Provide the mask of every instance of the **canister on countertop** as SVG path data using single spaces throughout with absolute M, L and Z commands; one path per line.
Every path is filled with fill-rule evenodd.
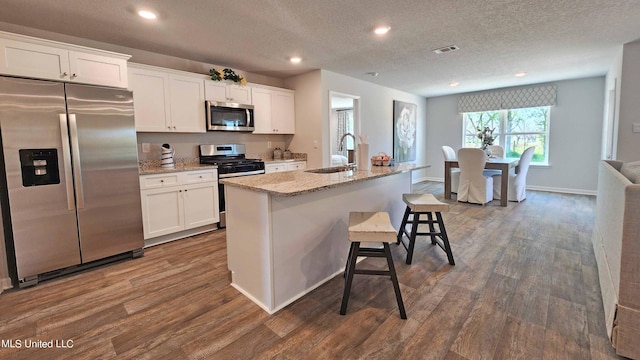
M 279 148 L 277 146 L 274 150 L 273 155 L 273 159 L 276 160 L 282 160 L 283 155 L 283 151 Z
M 161 167 L 166 168 L 173 168 L 174 166 L 174 157 L 175 151 L 171 148 L 170 144 L 163 144 L 161 148 L 162 152 L 161 153 Z
M 283 156 L 284 160 L 288 160 L 293 158 L 292 152 L 288 149 L 286 149 L 285 151 L 284 149 Z

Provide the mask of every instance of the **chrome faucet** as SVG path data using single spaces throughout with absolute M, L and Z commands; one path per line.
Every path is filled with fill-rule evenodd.
M 348 158 L 348 164 L 350 165 L 354 165 L 355 163 L 355 149 L 349 149 L 347 150 Z M 356 140 L 354 135 L 350 133 L 345 133 L 341 138 L 339 144 L 339 151 L 343 151 L 343 143 L 346 136 L 350 136 L 353 138 L 354 146 Z

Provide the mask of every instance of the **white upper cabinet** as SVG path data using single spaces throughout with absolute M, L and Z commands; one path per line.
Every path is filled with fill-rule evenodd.
M 295 108 L 294 93 L 290 91 L 273 91 L 272 106 L 272 125 L 276 130 L 277 133 L 291 134 L 295 134 Z
M 252 104 L 251 91 L 251 87 L 247 86 L 234 85 L 212 80 L 205 80 L 205 96 L 206 100 L 244 104 Z
M 169 74 L 171 118 L 172 131 L 187 132 L 206 132 L 204 84 L 202 80 L 201 76 L 183 76 Z
M 204 103 L 204 83 L 201 75 L 174 71 L 148 66 L 135 64 L 129 67 L 130 88 L 133 92 L 136 130 L 140 132 L 169 132 L 202 133 L 206 132 L 206 127 Z
M 253 133 L 258 134 L 295 134 L 295 107 L 294 92 L 290 90 L 261 87 L 252 87 L 252 102 L 254 106 L 254 115 L 255 129 Z
M 74 82 L 80 82 L 90 84 L 97 84 L 101 85 L 126 88 L 128 84 L 127 71 L 127 61 L 124 59 L 116 59 L 112 57 L 88 53 L 73 51 L 69 51 L 69 60 L 70 80 Z
M 63 81 L 126 88 L 128 84 L 127 73 L 127 61 L 130 56 L 121 54 L 87 48 L 19 35 L 0 32 L 0 74 Z

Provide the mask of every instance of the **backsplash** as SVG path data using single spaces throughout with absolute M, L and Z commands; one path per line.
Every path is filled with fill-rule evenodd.
M 277 147 L 284 150 L 290 143 L 293 135 L 274 135 L 243 133 L 221 132 L 193 133 L 145 133 L 137 132 L 138 154 L 139 161 L 152 160 L 159 160 L 161 152 L 161 145 L 168 142 L 175 151 L 174 158 L 199 158 L 198 147 L 201 144 L 222 144 L 233 143 L 244 144 L 246 148 L 247 157 L 269 160 L 273 159 L 273 150 Z M 150 143 L 149 152 L 142 152 L 142 143 Z M 296 149 L 290 149 L 294 154 Z

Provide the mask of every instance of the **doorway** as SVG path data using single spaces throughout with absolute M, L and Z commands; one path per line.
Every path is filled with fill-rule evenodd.
M 330 166 L 347 165 L 347 150 L 355 150 L 356 146 L 356 139 L 360 132 L 359 109 L 359 96 L 346 94 L 330 91 L 330 122 L 329 136 L 330 141 L 329 152 Z M 350 133 L 353 137 L 346 135 Z

